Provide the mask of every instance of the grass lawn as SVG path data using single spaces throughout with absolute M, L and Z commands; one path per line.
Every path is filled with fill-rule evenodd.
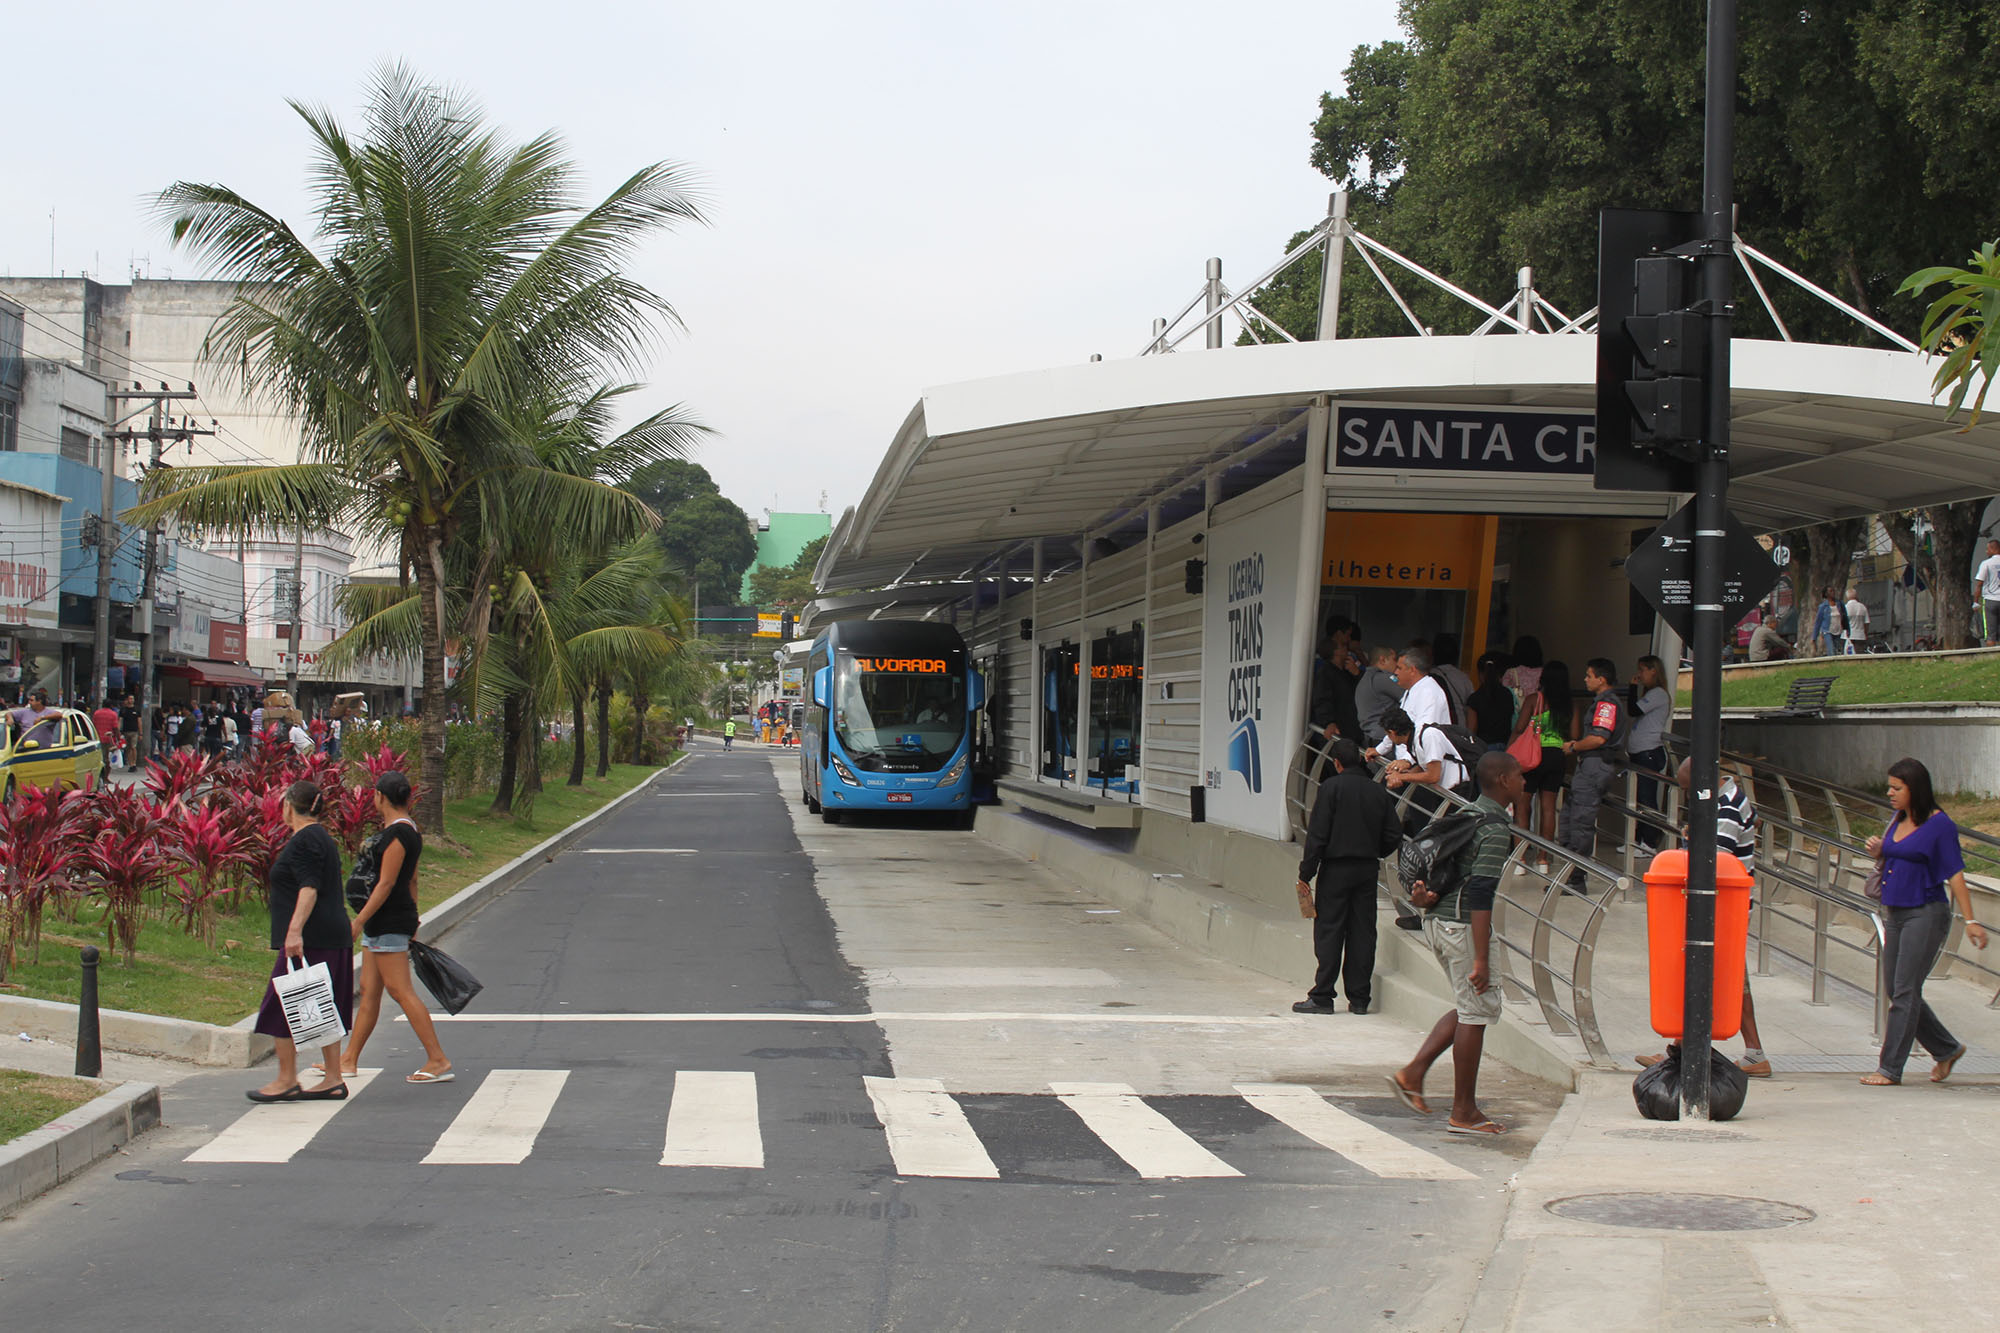
M 0 1069 L 0 1144 L 5 1144 L 42 1126 L 72 1109 L 95 1099 L 100 1093 L 99 1089 L 83 1081 L 18 1070 Z
M 1814 659 L 1751 672 L 1725 672 L 1722 685 L 1723 708 L 1774 707 L 1782 705 L 1790 682 L 1798 677 L 1831 675 L 1837 678 L 1829 698 L 1831 705 L 1947 701 L 1990 702 L 2000 698 L 2000 651 L 1981 655 L 1879 660 L 1861 656 Z M 1683 689 L 1676 698 L 1678 708 L 1691 707 L 1691 692 Z
M 76 951 L 93 943 L 106 953 L 99 970 L 99 1001 L 102 1007 L 157 1014 L 228 1026 L 254 1011 L 272 964 L 268 914 L 260 896 L 239 915 L 219 918 L 217 951 L 184 933 L 177 922 L 147 920 L 141 934 L 136 962 L 130 969 L 115 965 L 98 919 L 102 909 L 85 905 L 76 923 L 45 916 L 39 964 L 26 954 L 17 959 L 7 992 L 72 1003 L 78 1000 L 81 973 Z M 633 787 L 658 769 L 616 764 L 604 780 L 588 777 L 580 789 L 563 786 L 564 772 L 536 798 L 529 818 L 489 815 L 490 795 L 464 798 L 447 806 L 448 842 L 427 838 L 418 878 L 419 908 L 432 907 Z

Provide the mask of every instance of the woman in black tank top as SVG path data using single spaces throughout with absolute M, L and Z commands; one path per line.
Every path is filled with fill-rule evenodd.
M 364 950 L 351 1034 L 342 1057 L 343 1073 L 350 1076 L 358 1070 L 361 1052 L 378 1019 L 384 991 L 398 1003 L 427 1054 L 425 1065 L 405 1078 L 410 1083 L 452 1082 L 452 1063 L 444 1054 L 428 1009 L 415 990 L 410 967 L 409 945 L 419 926 L 415 894 L 417 866 L 422 850 L 422 837 L 411 818 L 412 787 L 406 774 L 389 770 L 376 779 L 375 806 L 385 826 L 377 837 L 377 881 L 367 902 L 354 915 L 352 933 Z

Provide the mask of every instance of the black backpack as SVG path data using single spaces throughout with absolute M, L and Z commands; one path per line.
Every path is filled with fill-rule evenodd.
M 1398 857 L 1398 878 L 1406 895 L 1421 881 L 1442 899 L 1458 888 L 1464 879 L 1465 854 L 1476 832 L 1484 825 L 1510 823 L 1506 817 L 1469 810 L 1434 819 L 1416 835 L 1404 841 Z
M 1419 733 L 1426 730 L 1437 730 L 1444 737 L 1455 753 L 1469 780 L 1474 775 L 1478 762 L 1487 751 L 1487 744 L 1473 732 L 1460 725 L 1448 723 L 1429 723 L 1418 727 Z
M 372 895 L 379 877 L 380 858 L 383 844 L 387 840 L 385 834 L 378 833 L 363 844 L 344 885 L 344 895 L 350 911 L 358 912 L 365 906 Z

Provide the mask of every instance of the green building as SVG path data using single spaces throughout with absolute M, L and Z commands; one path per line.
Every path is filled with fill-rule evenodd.
M 769 512 L 765 520 L 758 523 L 756 535 L 756 555 L 750 570 L 746 570 L 742 595 L 747 602 L 749 596 L 749 573 L 760 567 L 786 568 L 793 564 L 808 544 L 831 533 L 831 516 L 823 512 L 793 513 Z

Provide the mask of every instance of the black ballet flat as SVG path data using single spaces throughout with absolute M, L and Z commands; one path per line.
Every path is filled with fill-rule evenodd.
M 287 1090 L 276 1094 L 267 1094 L 254 1090 L 246 1091 L 246 1098 L 253 1103 L 264 1104 L 302 1100 L 309 1096 L 296 1084 Z
M 298 1100 L 345 1100 L 348 1096 L 348 1086 L 343 1083 L 335 1087 L 327 1089 L 311 1091 L 300 1091 Z

